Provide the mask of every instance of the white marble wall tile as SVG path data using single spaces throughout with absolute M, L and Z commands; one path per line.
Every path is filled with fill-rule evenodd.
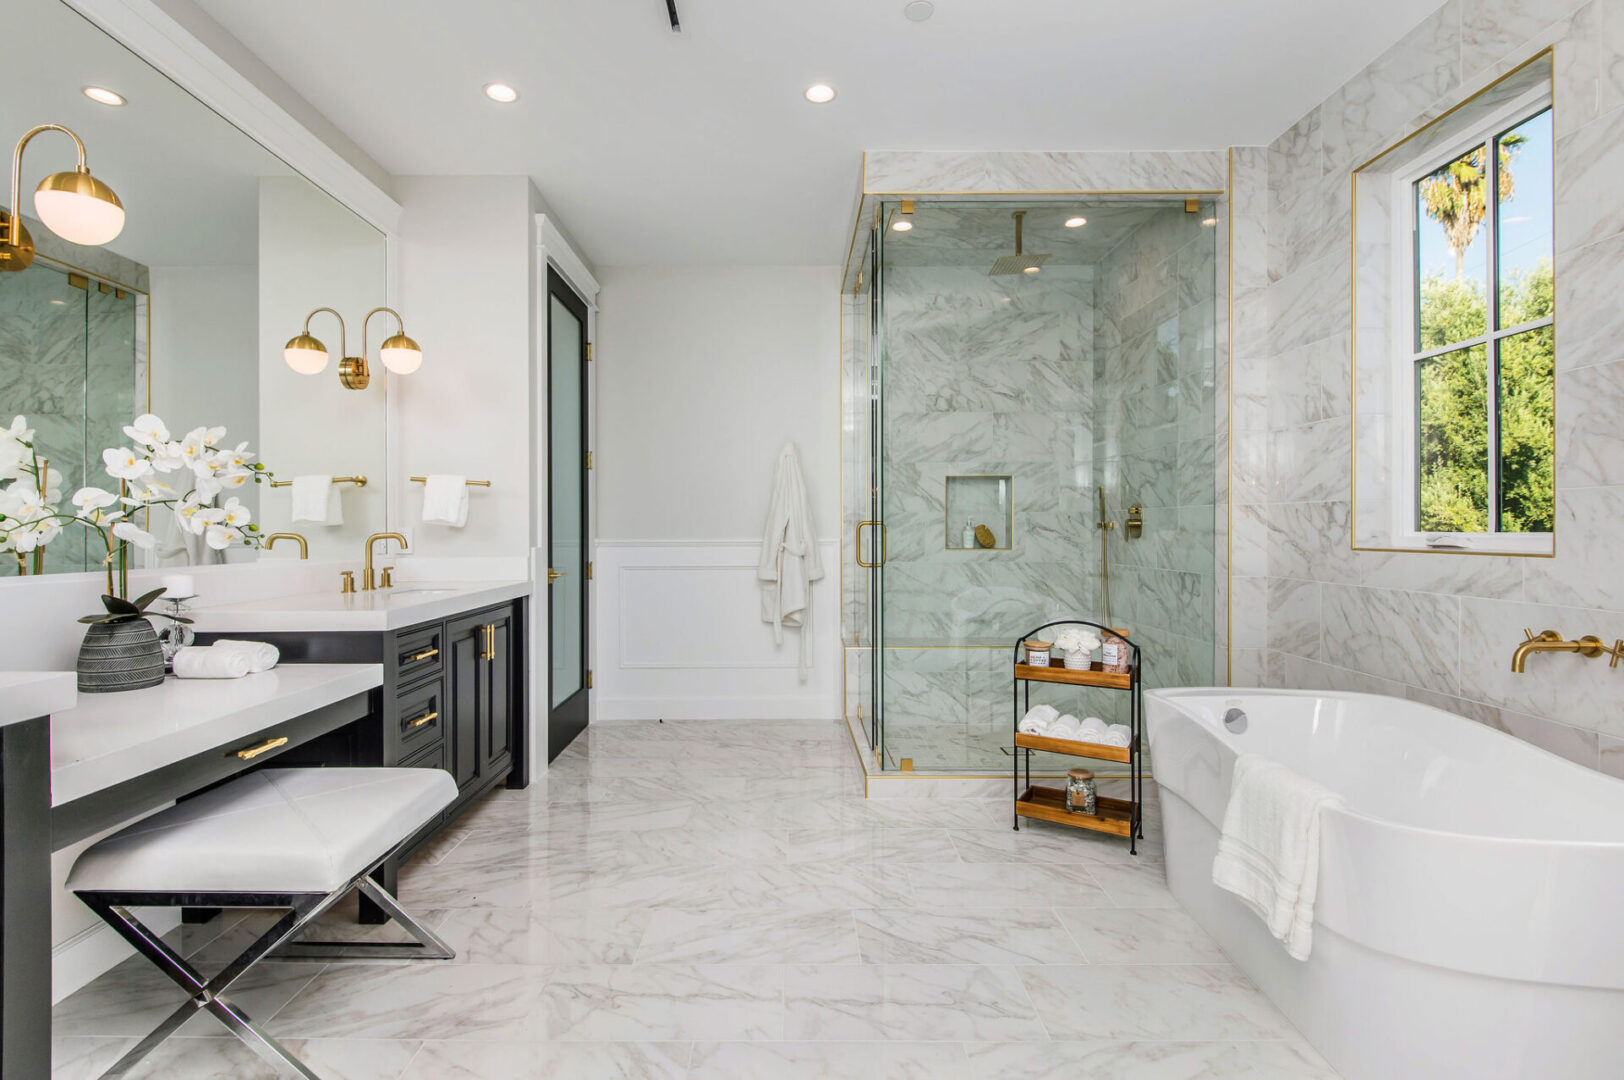
M 1256 511 L 1267 523 L 1268 533 L 1266 566 L 1261 572 L 1274 576 L 1300 578 L 1351 584 L 1359 580 L 1359 567 L 1350 545 L 1349 503 L 1342 501 L 1331 502 L 1273 503 Z
M 1605 773 L 1624 780 L 1624 737 L 1599 736 L 1599 769 Z
M 1464 597 L 1461 602 L 1461 634 L 1459 642 L 1460 685 L 1475 698 L 1533 716 L 1559 716 L 1566 724 L 1607 735 L 1624 736 L 1624 702 L 1618 694 L 1618 672 L 1601 662 L 1569 654 L 1531 656 L 1522 675 L 1510 671 L 1510 658 L 1525 629 L 1555 629 L 1574 638 L 1590 632 L 1605 637 L 1624 636 L 1624 630 L 1611 630 L 1614 625 L 1624 626 L 1624 617 L 1578 608 Z
M 1524 571 L 1534 560 L 1485 556 L 1458 555 L 1441 552 L 1377 552 L 1358 553 L 1359 583 L 1369 587 L 1436 593 L 1517 599 L 1522 597 Z
M 1400 681 L 1333 663 L 1308 659 L 1289 653 L 1269 652 L 1265 661 L 1266 685 L 1316 690 L 1325 690 L 1377 694 L 1402 697 L 1406 686 Z
M 1268 606 L 1265 640 L 1266 647 L 1312 659 L 1321 659 L 1321 585 L 1317 582 L 1280 578 L 1267 580 L 1266 602 Z
M 1624 428 L 1618 421 L 1624 414 L 1624 361 L 1562 371 L 1557 379 L 1558 425 L 1556 436 L 1557 484 L 1561 488 L 1624 485 Z
M 1551 24 L 1569 15 L 1580 6 L 1579 0 L 1461 0 L 1461 46 L 1464 69 L 1468 77 L 1500 60 L 1510 57 L 1520 60 L 1528 44 Z
M 1456 644 L 1460 638 L 1460 602 L 1455 598 L 1423 593 L 1326 585 L 1321 591 L 1322 617 L 1321 659 L 1415 686 L 1452 693 L 1457 691 Z
M 1624 612 L 1624 564 L 1618 560 L 1614 539 L 1620 523 L 1624 521 L 1624 488 L 1615 487 L 1557 488 L 1556 539 L 1556 558 L 1528 560 L 1525 569 L 1526 595 L 1551 603 Z
M 1131 190 L 1137 185 L 1131 156 L 1126 152 L 1058 153 L 988 152 L 955 153 L 919 151 L 870 150 L 865 153 L 864 187 L 866 192 L 897 193 L 951 192 L 956 193 L 993 192 Z
M 1556 248 L 1565 252 L 1612 236 L 1624 229 L 1624 197 L 1616 180 L 1624 161 L 1624 106 L 1613 110 L 1555 140 L 1555 198 L 1562 211 L 1556 215 Z
M 1614 302 L 1624 289 L 1624 234 L 1570 251 L 1558 252 L 1559 268 L 1556 284 L 1556 306 L 1561 313 L 1560 342 L 1556 356 L 1558 371 L 1624 360 L 1624 306 Z M 1556 211 L 1559 221 L 1564 211 L 1560 204 Z

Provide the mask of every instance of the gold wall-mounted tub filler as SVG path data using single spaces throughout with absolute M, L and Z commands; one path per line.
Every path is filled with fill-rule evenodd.
M 1512 658 L 1511 669 L 1514 673 L 1523 674 L 1527 657 L 1533 653 L 1552 652 L 1570 652 L 1592 659 L 1607 655 L 1611 656 L 1610 667 L 1617 667 L 1624 656 L 1624 639 L 1616 640 L 1614 645 L 1610 646 L 1594 635 L 1587 635 L 1575 640 L 1566 640 L 1559 631 L 1545 630 L 1537 635 L 1530 629 L 1525 629 L 1525 640 L 1518 645 Z

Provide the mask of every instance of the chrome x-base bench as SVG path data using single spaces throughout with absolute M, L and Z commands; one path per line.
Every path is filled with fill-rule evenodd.
M 67 883 L 83 901 L 139 951 L 188 992 L 189 999 L 103 1075 L 121 1077 L 200 1010 L 207 1010 L 269 1061 L 313 1080 L 320 1080 L 224 994 L 256 962 L 274 952 L 274 958 L 410 957 L 447 960 L 455 954 L 437 936 L 411 919 L 368 875 L 457 796 L 455 780 L 443 770 L 380 768 L 336 769 L 267 769 L 248 775 L 145 819 L 90 847 L 76 862 Z M 289 908 L 287 915 L 208 981 L 128 909 L 135 907 Z M 313 920 L 357 887 L 386 911 L 416 940 L 411 942 L 298 942 L 295 937 Z

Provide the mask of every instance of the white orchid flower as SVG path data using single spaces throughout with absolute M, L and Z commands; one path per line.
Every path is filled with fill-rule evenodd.
M 253 474 L 250 470 L 242 469 L 226 469 L 216 475 L 215 480 L 226 490 L 235 490 L 245 486 Z
M 149 457 L 155 469 L 159 472 L 171 472 L 186 467 L 187 461 L 182 452 L 182 443 L 178 441 L 169 441 L 153 446 L 150 452 Z
M 196 474 L 194 491 L 200 500 L 211 501 L 223 488 L 223 484 L 212 474 L 206 471 L 201 471 Z
M 85 487 L 78 490 L 72 497 L 72 503 L 77 509 L 79 518 L 94 518 L 98 510 L 119 502 L 119 497 L 114 493 L 96 487 Z
M 144 550 L 150 550 L 156 546 L 156 538 L 150 533 L 137 527 L 133 523 L 126 521 L 119 521 L 112 526 L 112 534 L 119 539 L 131 543 Z
M 209 446 L 206 440 L 208 428 L 196 428 L 186 434 L 175 446 L 175 452 L 183 465 L 195 468 L 209 456 Z
M 46 545 L 61 532 L 61 524 L 54 520 L 42 520 L 24 525 L 12 533 L 12 544 L 18 552 L 28 553 Z
M 0 516 L 24 522 L 31 522 L 41 517 L 55 513 L 54 509 L 46 500 L 42 499 L 36 488 L 29 482 L 14 482 L 0 494 Z
M 53 506 L 59 504 L 62 500 L 62 491 L 63 475 L 56 469 L 46 468 L 46 490 L 45 501 Z
M 21 474 L 21 467 L 31 461 L 31 449 L 22 443 L 14 440 L 0 430 L 0 479 L 18 478 Z
M 221 451 L 219 456 L 223 459 L 227 467 L 234 469 L 247 469 L 250 463 L 257 455 L 253 452 L 247 450 L 248 444 L 246 440 L 230 451 Z
M 26 418 L 20 415 L 16 415 L 8 428 L 0 432 L 0 440 L 7 439 L 22 444 L 28 444 L 32 442 L 35 434 L 34 429 L 26 427 Z
M 186 497 L 175 508 L 175 513 L 179 516 L 180 524 L 193 535 L 202 535 L 208 523 L 205 511 L 213 509 L 203 505 L 195 494 Z
M 140 480 L 152 472 L 152 463 L 144 457 L 136 454 L 130 448 L 108 448 L 102 452 L 105 469 L 108 475 L 120 480 Z
M 243 537 L 240 531 L 228 525 L 222 524 L 210 524 L 204 534 L 206 542 L 210 548 L 221 550 L 240 542 Z
M 250 524 L 252 517 L 250 509 L 246 506 L 236 496 L 228 499 L 223 508 L 222 523 L 237 528 L 243 528 Z
M 143 414 L 135 419 L 133 425 L 123 427 L 123 432 L 136 443 L 151 448 L 160 447 L 170 440 L 170 432 L 162 420 L 153 414 Z
M 129 495 L 123 501 L 130 506 L 140 506 L 172 497 L 174 489 L 166 483 L 154 480 L 144 480 L 131 484 L 128 489 Z

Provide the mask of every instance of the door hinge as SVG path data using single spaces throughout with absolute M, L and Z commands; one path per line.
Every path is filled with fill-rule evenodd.
M 594 360 L 593 343 L 587 342 L 585 348 L 586 360 L 590 362 Z
M 588 561 L 586 565 L 586 576 L 587 580 L 593 580 L 594 573 L 592 561 Z
M 586 455 L 586 469 L 590 470 L 594 468 L 594 461 L 593 452 L 587 450 Z
M 593 688 L 593 672 L 589 669 L 586 673 L 585 682 L 585 686 L 589 689 Z

